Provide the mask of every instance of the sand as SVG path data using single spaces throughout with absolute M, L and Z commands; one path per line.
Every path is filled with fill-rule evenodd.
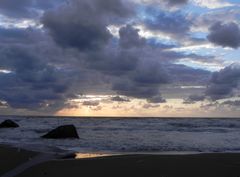
M 0 176 L 1 176 L 8 171 L 30 160 L 39 153 L 36 152 L 27 151 L 22 149 L 17 148 L 9 147 L 2 145 L 0 145 Z
M 29 168 L 16 177 L 94 177 L 102 176 L 107 177 L 240 177 L 240 154 L 236 153 L 224 153 L 220 154 L 214 153 L 212 154 L 180 155 L 128 155 L 82 159 L 77 160 L 73 159 L 67 160 L 53 160 L 39 164 Z M 0 147 L 1 165 L 1 170 L 11 169 L 22 161 L 26 161 L 32 155 L 32 152 L 22 151 L 18 153 L 13 149 L 8 149 Z M 8 163 L 3 168 L 2 166 L 3 160 L 1 160 L 6 158 Z M 7 154 L 3 151 L 8 152 Z

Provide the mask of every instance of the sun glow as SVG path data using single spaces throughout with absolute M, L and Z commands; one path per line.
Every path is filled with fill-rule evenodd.
M 193 114 L 197 116 L 201 114 L 201 110 L 199 110 L 200 103 L 190 104 L 183 104 L 183 99 L 168 99 L 166 103 L 150 103 L 143 99 L 137 99 L 131 98 L 129 102 L 120 102 L 111 100 L 111 96 L 88 95 L 86 96 L 82 96 L 78 99 L 70 100 L 69 102 L 71 106 L 66 107 L 56 113 L 56 115 L 61 116 L 70 116 L 68 115 L 77 116 L 97 116 L 101 117 L 105 116 L 118 117 L 164 117 L 171 116 L 169 117 L 184 116 L 189 116 Z

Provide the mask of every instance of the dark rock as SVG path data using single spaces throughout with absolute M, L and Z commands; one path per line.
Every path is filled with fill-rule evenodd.
M 78 134 L 74 125 L 63 125 L 65 126 L 56 127 L 58 128 L 54 129 L 46 134 L 42 136 L 42 138 L 53 139 L 58 139 L 75 138 L 79 138 Z
M 7 120 L 3 121 L 0 125 L 0 128 L 15 128 L 19 127 L 19 125 L 13 121 L 11 120 Z

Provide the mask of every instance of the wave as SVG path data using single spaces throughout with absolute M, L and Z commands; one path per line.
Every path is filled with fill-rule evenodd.
M 70 118 L 35 118 L 30 118 L 10 117 L 20 125 L 20 128 L 14 129 L 0 129 L 0 143 L 5 143 L 15 145 L 17 146 L 24 145 L 34 148 L 35 147 L 52 147 L 52 149 L 58 148 L 66 150 L 73 150 L 81 152 L 96 152 L 100 151 L 123 152 L 192 152 L 227 152 L 229 151 L 240 152 L 240 119 L 157 119 L 145 118 L 133 119 L 113 119 L 109 118 L 105 119 L 87 118 L 82 119 Z M 52 129 L 63 124 L 74 124 L 77 128 L 80 139 L 78 140 L 44 140 L 39 137 Z M 4 118 L 0 117 L 0 121 Z

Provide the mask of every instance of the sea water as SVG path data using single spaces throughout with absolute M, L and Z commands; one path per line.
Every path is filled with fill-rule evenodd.
M 232 118 L 184 118 L 97 118 L 57 117 L 22 117 L 12 116 L 7 118 L 13 120 L 21 126 L 19 128 L 11 129 L 0 129 L 0 144 L 6 144 L 35 150 L 54 151 L 59 149 L 84 153 L 160 153 L 164 154 L 181 153 L 195 153 L 224 152 L 240 152 L 240 119 Z M 58 126 L 67 124 L 73 124 L 76 126 L 80 139 L 67 139 L 61 140 L 43 139 L 40 137 L 50 130 Z M 0 121 L 4 121 L 7 117 L 1 116 Z

